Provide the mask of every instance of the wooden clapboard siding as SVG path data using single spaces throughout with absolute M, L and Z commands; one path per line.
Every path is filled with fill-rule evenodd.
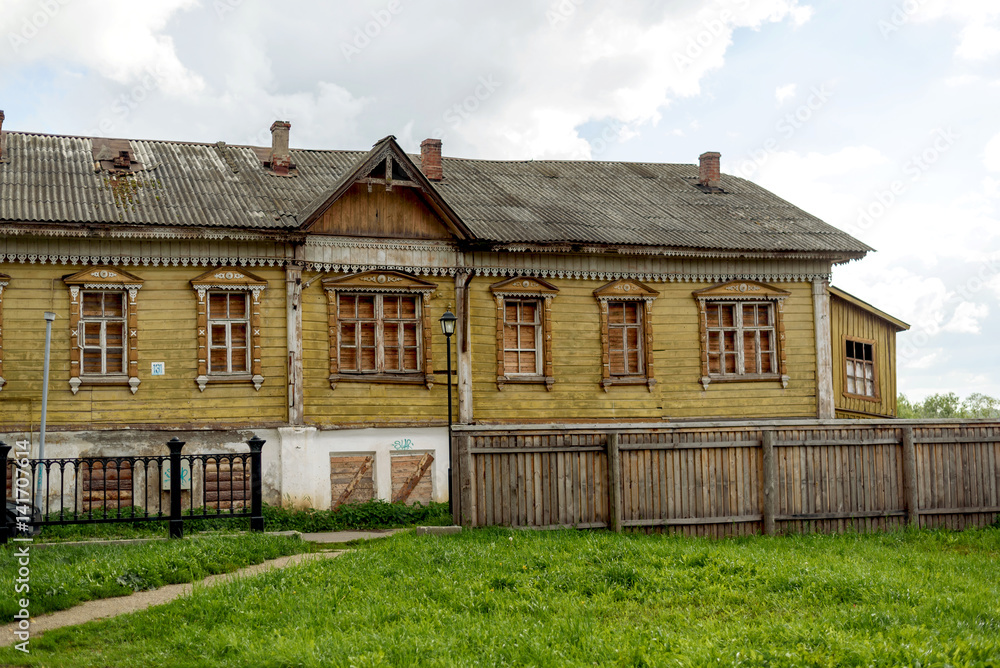
M 611 387 L 608 393 L 601 388 L 601 350 L 599 310 L 593 291 L 605 283 L 600 281 L 552 279 L 559 291 L 552 303 L 552 353 L 555 384 L 550 392 L 542 385 L 506 384 L 501 392 L 496 385 L 496 306 L 486 278 L 474 278 L 470 287 L 475 419 L 488 422 L 562 420 L 657 420 L 662 418 L 727 417 L 808 417 L 816 414 L 814 327 L 811 287 L 807 282 L 778 285 L 792 293 L 785 301 L 786 356 L 790 381 L 786 389 L 778 381 L 723 383 L 712 383 L 706 393 L 701 386 L 701 348 L 697 304 L 690 293 L 710 284 L 678 283 L 655 284 L 660 295 L 653 303 L 654 374 L 656 385 L 651 393 L 645 385 Z
M 445 342 L 438 320 L 448 307 L 455 311 L 454 279 L 450 277 L 426 278 L 439 286 L 431 295 L 429 319 L 431 330 L 432 360 L 435 382 L 430 390 L 423 384 L 404 384 L 338 381 L 335 389 L 331 389 L 329 378 L 330 356 L 328 300 L 319 280 L 303 291 L 302 299 L 304 415 L 306 424 L 321 426 L 357 424 L 425 423 L 442 424 L 447 421 L 446 352 Z M 456 343 L 453 336 L 452 347 L 453 378 L 457 368 Z M 457 408 L 457 393 L 453 387 L 453 402 Z M 343 275 L 331 273 L 331 277 Z
M 776 532 L 822 532 L 887 530 L 911 524 L 958 529 L 989 524 L 1000 514 L 1000 422 L 883 422 L 862 420 L 833 425 L 804 421 L 792 423 L 697 423 L 650 428 L 628 426 L 611 437 L 607 431 L 592 428 L 519 426 L 457 428 L 461 487 L 457 501 L 461 521 L 473 525 L 612 527 L 618 524 L 632 530 L 676 531 L 699 536 L 746 535 L 763 531 L 770 516 Z M 913 438 L 913 501 L 908 494 L 906 430 Z M 764 448 L 773 448 L 773 474 L 764 473 Z M 773 489 L 773 505 L 766 503 L 765 488 Z M 616 480 L 609 479 L 610 471 L 618 471 Z
M 189 281 L 205 271 L 198 267 L 149 267 L 129 268 L 146 281 L 138 294 L 138 363 L 141 385 L 134 396 L 126 386 L 83 385 L 74 396 L 68 384 L 70 373 L 69 292 L 61 277 L 79 271 L 81 267 L 11 265 L 2 270 L 16 277 L 4 291 L 5 376 L 8 382 L 0 393 L 0 427 L 13 430 L 39 424 L 45 325 L 41 313 L 49 309 L 58 315 L 53 324 L 49 389 L 48 422 L 52 427 L 139 424 L 177 424 L 214 425 L 280 422 L 286 419 L 286 390 L 284 270 L 256 268 L 255 272 L 269 282 L 261 297 L 261 333 L 263 386 L 257 392 L 249 382 L 236 384 L 210 383 L 203 393 L 197 388 L 197 297 Z M 150 362 L 165 362 L 166 375 L 150 377 Z
M 898 329 L 895 325 L 874 313 L 841 298 L 835 294 L 831 294 L 831 334 L 834 394 L 837 417 L 847 418 L 873 416 L 895 417 L 897 413 L 896 357 L 896 333 Z M 878 400 L 874 401 L 845 394 L 845 370 L 846 358 L 845 345 L 847 337 L 874 342 L 874 355 Z
M 435 240 L 452 240 L 453 236 L 426 204 L 414 188 L 398 187 L 386 192 L 385 186 L 373 185 L 370 193 L 366 184 L 355 184 L 323 214 L 321 218 L 310 231 L 314 233 L 345 236 Z

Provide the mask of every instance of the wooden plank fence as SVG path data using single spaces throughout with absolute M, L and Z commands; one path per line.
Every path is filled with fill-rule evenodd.
M 835 420 L 829 421 L 693 423 L 652 427 L 636 425 L 576 426 L 455 426 L 453 449 L 454 520 L 466 526 L 567 527 L 670 531 L 703 536 L 745 535 L 754 533 L 876 531 L 908 525 L 960 529 L 991 524 L 1000 512 L 1000 421 Z

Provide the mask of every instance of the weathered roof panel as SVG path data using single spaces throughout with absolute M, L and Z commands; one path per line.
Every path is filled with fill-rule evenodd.
M 431 186 L 478 239 L 501 243 L 554 243 L 636 245 L 698 249 L 863 254 L 871 248 L 749 181 L 722 174 L 721 193 L 703 193 L 696 185 L 697 165 L 576 161 L 496 161 L 443 158 L 445 178 Z M 132 179 L 116 179 L 109 171 L 95 171 L 93 139 L 4 131 L 5 153 L 0 168 L 0 221 L 150 225 L 290 230 L 299 227 L 311 208 L 370 154 L 365 151 L 292 150 L 292 161 L 296 167 L 291 176 L 278 176 L 261 166 L 266 148 L 159 141 L 129 141 L 137 171 Z

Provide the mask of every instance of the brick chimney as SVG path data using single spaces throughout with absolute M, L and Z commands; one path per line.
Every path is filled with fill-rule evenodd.
M 0 133 L 2 133 L 2 127 L 5 116 L 3 110 L 0 110 Z M 0 139 L 0 159 L 4 158 L 3 157 L 3 153 L 4 143 Z
M 716 188 L 720 186 L 720 162 L 721 154 L 718 152 L 705 152 L 699 156 L 699 185 L 709 187 Z
M 277 120 L 271 125 L 270 129 L 272 136 L 272 145 L 269 160 L 271 170 L 278 174 L 287 175 L 291 165 L 289 145 L 289 140 L 290 122 Z
M 443 178 L 443 170 L 441 154 L 442 140 L 427 138 L 421 144 L 421 170 L 428 179 L 432 181 L 441 181 Z

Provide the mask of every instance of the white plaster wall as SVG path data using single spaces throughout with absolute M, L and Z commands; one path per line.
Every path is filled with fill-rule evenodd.
M 263 499 L 267 504 L 328 509 L 331 505 L 330 458 L 331 454 L 369 454 L 375 457 L 373 477 L 378 498 L 391 501 L 391 457 L 393 452 L 432 453 L 435 459 L 430 469 L 433 501 L 447 502 L 447 428 L 424 428 L 321 430 L 309 427 L 287 427 L 275 429 L 219 431 L 118 430 L 100 431 L 60 431 L 46 433 L 46 458 L 64 458 L 170 454 L 166 444 L 173 436 L 185 442 L 184 454 L 248 452 L 247 440 L 256 435 L 265 440 L 262 452 L 262 477 Z M 19 440 L 31 440 L 31 458 L 38 457 L 38 433 L 12 433 L 0 433 L 0 440 L 12 446 Z M 57 504 L 58 480 L 55 486 L 52 503 Z
M 287 506 L 329 509 L 332 504 L 330 478 L 330 457 L 334 454 L 361 454 L 374 456 L 373 480 L 378 498 L 391 501 L 391 457 L 394 452 L 420 453 L 429 452 L 435 457 L 431 468 L 433 501 L 447 502 L 447 428 L 383 428 L 332 430 L 320 430 L 309 427 L 278 428 L 280 442 L 280 470 L 282 503 Z

